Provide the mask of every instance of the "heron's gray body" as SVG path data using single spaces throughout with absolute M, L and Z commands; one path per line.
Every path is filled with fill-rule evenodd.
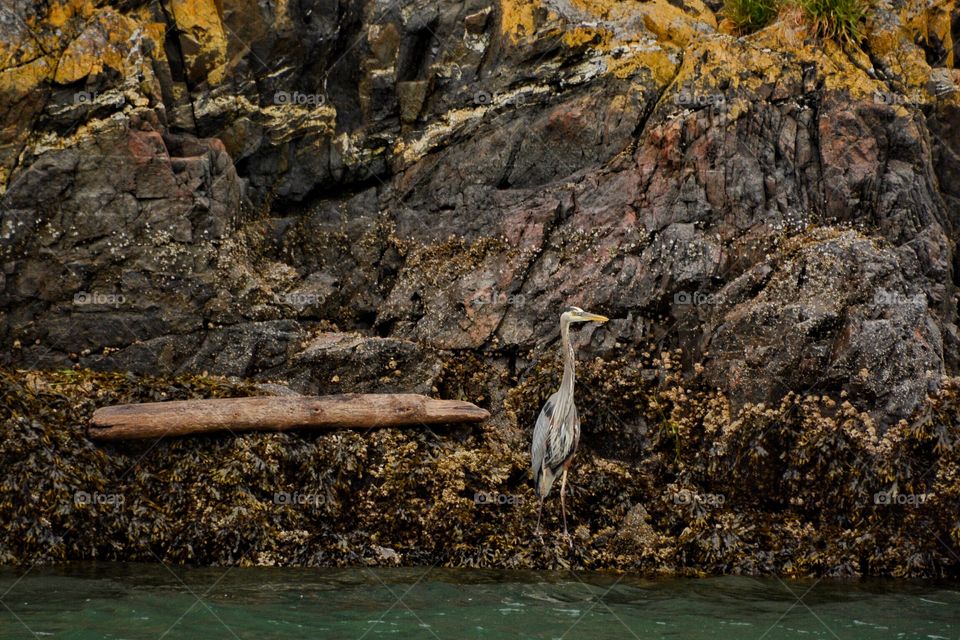
M 570 307 L 560 316 L 560 330 L 564 362 L 563 376 L 559 390 L 550 396 L 541 410 L 534 429 L 531 447 L 531 469 L 540 503 L 537 528 L 538 532 L 542 505 L 558 475 L 562 475 L 561 494 L 561 504 L 564 520 L 564 532 L 567 532 L 564 496 L 567 470 L 576 451 L 580 435 L 580 421 L 574 401 L 575 355 L 569 336 L 569 328 L 572 323 L 583 322 L 606 322 L 608 318 L 585 312 L 577 307 Z
M 580 422 L 575 403 L 571 400 L 566 403 L 562 402 L 561 391 L 551 395 L 542 409 L 535 425 L 531 455 L 535 484 L 538 495 L 542 500 L 548 495 L 556 478 L 575 453 L 580 435 Z M 548 433 L 553 430 L 557 431 L 555 439 L 548 437 Z

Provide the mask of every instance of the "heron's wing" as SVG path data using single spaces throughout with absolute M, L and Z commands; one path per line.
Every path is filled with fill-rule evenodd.
M 550 467 L 555 466 L 556 452 L 552 451 L 550 434 L 551 428 L 555 429 L 559 425 L 555 425 L 555 411 L 558 393 L 554 393 L 545 403 L 539 415 L 534 429 L 531 450 L 531 467 L 535 477 L 539 469 L 541 469 L 545 461 Z
M 573 426 L 574 436 L 574 447 L 575 449 L 578 442 L 579 442 L 580 432 L 580 420 L 578 412 L 575 404 L 571 404 L 571 418 Z

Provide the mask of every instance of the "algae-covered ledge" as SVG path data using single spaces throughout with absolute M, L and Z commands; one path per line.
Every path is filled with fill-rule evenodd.
M 409 565 L 626 570 L 655 574 L 729 573 L 834 576 L 882 575 L 931 577 L 956 574 L 957 560 L 950 550 L 958 540 L 958 430 L 955 420 L 959 381 L 949 380 L 916 417 L 879 432 L 871 419 L 840 398 L 786 396 L 780 404 L 732 410 L 723 396 L 681 381 L 673 353 L 649 353 L 618 361 L 593 360 L 580 366 L 583 439 L 569 499 L 574 551 L 552 532 L 540 543 L 533 534 L 537 501 L 527 476 L 529 424 L 558 372 L 552 359 L 500 394 L 500 376 L 474 358 L 448 357 L 436 392 L 476 400 L 494 414 L 485 425 L 338 431 L 316 434 L 263 433 L 177 438 L 96 445 L 85 436 L 93 408 L 115 403 L 263 394 L 270 386 L 201 375 L 155 378 L 77 370 L 2 372 L 0 523 L 0 562 L 22 564 L 99 559 L 197 564 L 306 566 Z M 558 505 L 548 503 L 545 515 L 548 531 L 558 532 Z
M 960 227 L 960 75 L 954 55 L 960 31 L 956 2 L 828 0 L 648 0 L 455 0 L 444 2 L 239 3 L 234 0 L 13 2 L 0 19 L 0 564 L 104 559 L 209 565 L 403 565 L 597 569 L 658 574 L 735 573 L 801 576 L 953 576 L 960 562 L 958 231 Z M 95 408 L 133 402 L 291 393 L 414 393 L 475 403 L 491 413 L 481 425 L 165 438 L 144 442 L 93 443 L 86 429 Z M 554 353 L 557 313 L 572 304 L 612 318 L 600 331 L 584 330 L 577 389 L 584 429 L 570 496 L 573 549 L 557 538 L 558 503 L 548 502 L 543 543 L 533 534 L 537 505 L 528 475 L 531 429 L 561 374 Z

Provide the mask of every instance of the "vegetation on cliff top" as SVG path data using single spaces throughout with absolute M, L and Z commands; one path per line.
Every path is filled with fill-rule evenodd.
M 819 37 L 833 39 L 839 42 L 858 42 L 862 36 L 862 29 L 869 10 L 869 4 L 864 0 L 724 0 L 723 15 L 733 23 L 737 30 L 743 33 L 751 33 L 771 24 L 780 16 L 794 16 L 798 13 L 809 26 L 811 32 Z

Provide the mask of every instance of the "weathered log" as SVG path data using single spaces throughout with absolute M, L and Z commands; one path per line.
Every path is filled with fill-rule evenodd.
M 276 431 L 333 427 L 366 428 L 482 421 L 489 413 L 469 402 L 435 399 L 415 394 L 343 394 L 326 396 L 254 397 L 177 401 L 120 405 L 100 408 L 94 412 L 89 431 L 91 438 L 108 440 L 152 438 L 224 431 L 234 432 L 255 430 Z

